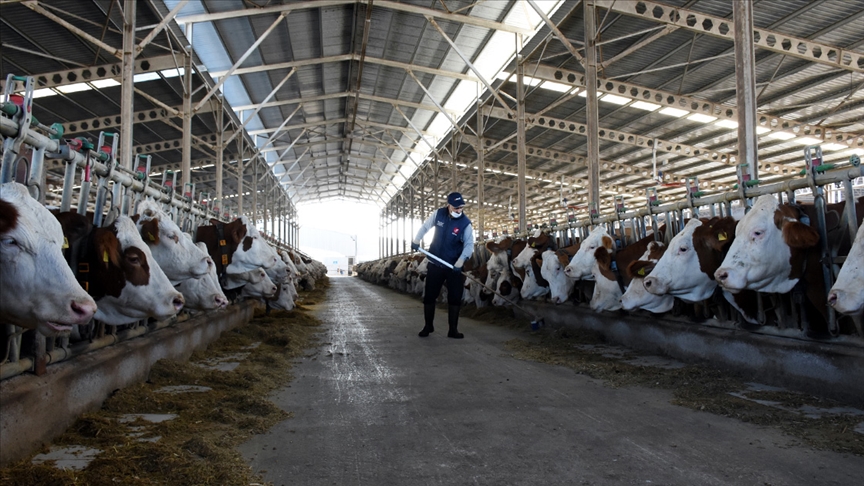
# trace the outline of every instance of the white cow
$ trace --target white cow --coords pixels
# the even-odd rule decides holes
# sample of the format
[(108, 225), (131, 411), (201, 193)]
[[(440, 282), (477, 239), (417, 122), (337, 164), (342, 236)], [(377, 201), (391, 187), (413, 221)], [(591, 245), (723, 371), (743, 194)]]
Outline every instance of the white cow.
[(549, 283), (550, 295), (551, 301), (556, 304), (560, 304), (568, 300), (572, 292), (575, 283), (574, 279), (568, 278), (565, 273), (565, 269), (569, 262), (565, 253), (560, 254), (550, 249), (542, 253), (542, 262), (541, 273), (544, 279)]
[(828, 294), (828, 302), (835, 310), (848, 315), (860, 314), (864, 309), (864, 224), (861, 224), (852, 247), (840, 272), (835, 283)]
[[(527, 300), (535, 300), (545, 296), (550, 293), (550, 288), (542, 286), (538, 283), (537, 277), (534, 272), (534, 265), (528, 264), (524, 269), (525, 275), (522, 286), (520, 290), (520, 297)], [(527, 252), (530, 248), (526, 248), (522, 253), (523, 254)], [(529, 253), (534, 254), (533, 249)]]
[[(185, 301), (185, 309), (190, 310), (198, 310), (203, 311), (217, 309), (226, 307), (229, 302), (222, 290), (218, 280), (215, 266), (211, 266), (209, 272), (205, 275), (201, 277), (187, 279), (175, 284), (175, 288), (183, 294)], [(197, 247), (206, 253), (206, 245), (198, 242)], [(184, 233), (184, 237), (191, 241), (191, 237)]]
[(249, 270), (244, 272), (227, 275), (228, 284), (226, 288), (237, 288), (242, 286), (241, 297), (260, 298), (272, 298), (276, 293), (278, 289), (271, 279), (267, 275), (266, 271), (260, 267), (255, 269)]
[(79, 285), (62, 254), (64, 239), (60, 223), (50, 212), (30, 196), (26, 187), (17, 183), (11, 182), (0, 185), (0, 320), (6, 323), (37, 330), (48, 337), (70, 331), (74, 325), (88, 324), (97, 309), (94, 299)]
[(185, 238), (181, 230), (161, 208), (157, 202), (146, 200), (141, 202), (138, 209), (139, 215), (136, 225), (144, 242), (148, 244), (154, 258), (174, 286), (181, 281), (191, 278), (204, 277), (214, 265), (206, 250), (202, 250), (192, 242), (191, 238)]
[(591, 273), (595, 281), (594, 290), (590, 304), (591, 309), (599, 312), (605, 310), (612, 311), (621, 309), (621, 303), (622, 291), (616, 275), (614, 275), (612, 268), (612, 249), (604, 246), (601, 246), (595, 249)]

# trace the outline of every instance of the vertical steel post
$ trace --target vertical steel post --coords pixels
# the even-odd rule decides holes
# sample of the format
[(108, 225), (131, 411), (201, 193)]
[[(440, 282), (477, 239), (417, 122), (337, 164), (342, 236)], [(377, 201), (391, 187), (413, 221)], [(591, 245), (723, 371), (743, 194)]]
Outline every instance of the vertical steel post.
[(596, 27), (595, 22), (595, 5), (593, 0), (583, 0), (585, 40), (585, 63), (586, 101), (587, 149), (588, 197), (589, 207), (593, 202), (599, 210), (600, 206), (599, 181), (599, 133), (597, 87)]
[[(124, 17), (123, 34), (123, 47), (121, 77), (121, 116), (120, 139), (120, 154), (111, 154), (118, 158), (120, 162), (125, 169), (132, 171), (135, 156), (133, 152), (134, 96), (134, 64), (136, 53), (135, 27), (136, 27), (137, 0), (125, 0), (123, 10)], [(123, 197), (122, 185), (117, 184), (115, 188), (111, 204), (126, 215), (131, 209), (131, 190), (127, 192), (127, 197)]]
[[(526, 211), (527, 196), (526, 191), (526, 136), (525, 103), (524, 71), (523, 58), (518, 52), (519, 45), (517, 47), (516, 65), (517, 73), (517, 168), (518, 192), (518, 204), (519, 232), (524, 234), (527, 230)], [(521, 44), (521, 36), (517, 35), (520, 46)]]
[(216, 116), (217, 133), (216, 134), (216, 153), (215, 170), (216, 200), (220, 209), (217, 213), (217, 218), (221, 217), (221, 215), (227, 207), (223, 198), (223, 180), (224, 158), (224, 138), (223, 134), (224, 130), (223, 122), (224, 106), (224, 98), (220, 95), (217, 100), (218, 110)]
[(183, 87), (183, 121), (182, 152), (181, 166), (182, 176), (181, 186), (185, 191), (186, 184), (191, 184), (191, 153), (192, 131), (192, 59), (191, 46), (187, 46), (187, 51), (183, 58), (184, 64)]
[(483, 135), (484, 125), (481, 110), (481, 103), (478, 84), (477, 107), (477, 118), (476, 122), (477, 136), (477, 148), (476, 146), (478, 168), (477, 177), (477, 195), (478, 203), (476, 211), (476, 215), (478, 223), (477, 239), (482, 239), (484, 234), (485, 228), (484, 200), (485, 198), (484, 188), (485, 166), (485, 157), (483, 143)]
[(750, 180), (758, 180), (758, 143), (756, 135), (757, 118), (756, 120), (757, 107), (755, 81), (755, 52), (754, 45), (752, 0), (733, 0), (733, 7), (735, 67), (736, 85), (736, 95), (738, 107), (738, 163), (747, 163)]
[(243, 193), (245, 165), (244, 160), (244, 153), (245, 149), (244, 144), (244, 138), (242, 135), (238, 137), (238, 159), (237, 170), (238, 174), (237, 183), (237, 199), (238, 215), (242, 215), (244, 212), (243, 201), (244, 203)]

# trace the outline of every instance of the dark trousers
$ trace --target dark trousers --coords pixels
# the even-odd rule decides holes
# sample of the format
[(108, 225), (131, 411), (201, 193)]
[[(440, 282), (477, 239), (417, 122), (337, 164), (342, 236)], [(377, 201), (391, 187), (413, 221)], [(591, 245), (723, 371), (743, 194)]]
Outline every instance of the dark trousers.
[(435, 303), (443, 285), (446, 281), (448, 293), (448, 304), (451, 306), (460, 306), (463, 292), (463, 281), (461, 273), (435, 265), (430, 262), (427, 268), (427, 274), (425, 284), (424, 304), (433, 304)]

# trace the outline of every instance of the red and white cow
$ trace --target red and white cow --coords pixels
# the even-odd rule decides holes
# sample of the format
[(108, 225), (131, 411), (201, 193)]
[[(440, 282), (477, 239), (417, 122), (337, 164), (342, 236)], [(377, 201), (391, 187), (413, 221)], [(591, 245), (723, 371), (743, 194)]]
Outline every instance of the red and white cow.
[(719, 284), (732, 293), (736, 293), (744, 289), (775, 293), (787, 293), (796, 285), (803, 275), (803, 264), (807, 252), (816, 248), (819, 241), (819, 234), (813, 228), (801, 221), (801, 215), (798, 210), (788, 205), (781, 205), (773, 195), (764, 195), (759, 197), (753, 207), (739, 222), (736, 229), (736, 237), (720, 267), (714, 272)]
[(183, 280), (205, 276), (214, 264), (207, 252), (195, 245), (190, 238), (185, 238), (181, 230), (161, 208), (155, 201), (145, 200), (140, 203), (138, 210), (136, 225), (144, 242), (148, 244), (154, 258), (173, 285)]
[(61, 248), (65, 242), (61, 226), (53, 215), (29, 195), (26, 186), (11, 182), (0, 185), (0, 321), (30, 329), (35, 329), (48, 337), (70, 331), (74, 325), (82, 325), (90, 321), (97, 309), (96, 303), (78, 283), (63, 256)]
[(626, 271), (631, 280), (621, 299), (622, 309), (629, 311), (640, 309), (655, 313), (662, 313), (670, 311), (674, 305), (674, 297), (668, 294), (656, 295), (648, 292), (645, 288), (643, 279), (651, 273), (654, 267), (665, 252), (666, 248), (665, 243), (652, 241), (643, 255), (638, 260), (633, 262), (627, 267)]
[(554, 251), (550, 249), (543, 252), (541, 256), (542, 260), (541, 271), (543, 277), (549, 284), (550, 294), (550, 298), (553, 303), (557, 305), (567, 301), (571, 294), (575, 283), (574, 279), (568, 277), (565, 273), (565, 269), (570, 262), (570, 257), (578, 251), (578, 245)]
[(226, 288), (233, 289), (242, 287), (241, 297), (258, 298), (272, 298), (278, 290), (276, 285), (268, 276), (266, 272), (263, 268), (255, 268), (244, 272), (228, 274), (227, 280), (228, 284)]
[(55, 216), (60, 222), (73, 253), (78, 282), (86, 282), (86, 289), (99, 305), (94, 317), (108, 325), (122, 325), (148, 318), (165, 319), (174, 315), (181, 310), (185, 302), (182, 294), (175, 289), (154, 259), (147, 244), (143, 241), (132, 219), (121, 215), (110, 226), (92, 229), (88, 234), (73, 234), (73, 229), (81, 226), (81, 220), (87, 221), (85, 216), (72, 213), (61, 213)]
[[(245, 215), (229, 223), (222, 223), (215, 219), (211, 220), (211, 225), (199, 226), (196, 231), (196, 241), (204, 242), (210, 256), (217, 266), (217, 273), (220, 277), (224, 274), (241, 274), (248, 270), (259, 268), (269, 268), (277, 264), (278, 256), (266, 242), (255, 227), (249, 223)], [(235, 283), (243, 279), (234, 279)], [(224, 287), (228, 289), (237, 287)]]
[(848, 315), (861, 314), (864, 309), (864, 224), (860, 224), (854, 243), (828, 296), (828, 302), (835, 310)]

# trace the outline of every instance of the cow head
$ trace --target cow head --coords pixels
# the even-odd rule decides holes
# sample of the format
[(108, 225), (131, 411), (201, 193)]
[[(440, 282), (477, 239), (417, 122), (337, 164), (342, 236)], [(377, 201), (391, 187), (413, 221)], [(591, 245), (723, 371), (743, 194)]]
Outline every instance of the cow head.
[(184, 298), (172, 285), (153, 257), (148, 246), (142, 239), (134, 223), (129, 217), (121, 216), (110, 227), (98, 228), (93, 231), (87, 259), (92, 275), (91, 293), (99, 305), (95, 318), (110, 325), (126, 324), (150, 317), (164, 319), (176, 314), (184, 306)]
[(215, 266), (209, 255), (194, 244), (191, 239), (185, 238), (180, 229), (160, 207), (157, 203), (148, 200), (142, 202), (139, 206), (139, 213), (136, 225), (144, 242), (148, 245), (155, 260), (173, 285), (177, 285), (180, 281), (192, 278), (202, 277), (208, 273), (210, 268)]
[(780, 205), (772, 195), (763, 195), (757, 200), (750, 212), (745, 215), (737, 225), (735, 239), (721, 265), (714, 274), (719, 284), (732, 293), (745, 289), (774, 293), (785, 293), (790, 291), (801, 277), (805, 252), (816, 247), (819, 241), (818, 233), (808, 225), (801, 222), (798, 210), (787, 205)]
[(843, 265), (836, 281), (828, 295), (828, 304), (841, 313), (852, 315), (861, 313), (864, 309), (864, 224), (860, 224), (859, 228), (853, 245)]
[(644, 288), (655, 295), (671, 295), (689, 302), (697, 302), (710, 297), (716, 287), (711, 275), (700, 270), (700, 258), (694, 243), (694, 233), (703, 226), (702, 220), (690, 219), (682, 231), (673, 237), (669, 244), (668, 248), (652, 270), (643, 280)]
[(615, 249), (614, 241), (608, 234), (604, 226), (598, 226), (593, 229), (588, 237), (582, 242), (580, 247), (568, 265), (565, 269), (565, 274), (570, 278), (578, 280), (590, 277), (595, 260), (594, 253), (599, 248), (605, 248), (608, 253), (613, 253)]
[[(239, 226), (231, 230), (235, 232), (235, 236), (238, 240), (238, 244), (232, 255), (230, 270), (226, 269), (227, 273), (236, 273), (260, 267), (263, 268), (269, 268), (276, 264), (278, 257), (274, 250), (268, 245), (255, 226), (251, 224), (245, 216), (241, 216), (235, 223), (238, 221), (243, 225), (241, 230)], [(243, 236), (239, 238), (241, 232)]]
[(629, 285), (621, 298), (622, 309), (629, 311), (640, 309), (655, 313), (661, 313), (670, 311), (674, 304), (674, 297), (667, 294), (657, 296), (647, 291), (644, 285), (644, 278), (651, 274), (656, 264), (660, 259), (665, 251), (666, 246), (661, 242), (650, 242), (646, 251), (638, 260), (631, 263), (626, 270), (631, 280)]
[(550, 294), (551, 301), (556, 304), (560, 304), (568, 300), (574, 286), (574, 280), (569, 278), (565, 275), (564, 271), (569, 262), (569, 256), (566, 251), (562, 250), (554, 251), (550, 249), (543, 252), (541, 256), (541, 274), (549, 284)]
[(612, 249), (601, 246), (595, 249), (594, 254), (594, 262), (592, 266), (592, 275), (595, 281), (594, 292), (590, 303), (590, 307), (597, 312), (605, 310), (619, 310), (621, 307), (621, 300), (622, 292), (617, 277), (612, 269)]
[[(215, 265), (212, 264), (207, 274), (201, 277), (187, 279), (175, 284), (175, 288), (183, 294), (185, 301), (185, 308), (191, 310), (199, 310), (204, 311), (227, 307), (229, 302), (221, 289), (216, 271)], [(206, 247), (203, 242), (199, 242), (196, 246), (206, 253)], [(191, 241), (191, 237), (184, 233), (184, 237)]]
[(97, 310), (95, 302), (77, 282), (62, 254), (64, 238), (60, 224), (50, 212), (30, 196), (26, 188), (20, 184), (12, 182), (0, 185), (0, 314), (6, 323), (37, 330), (48, 337), (70, 331), (73, 325), (87, 324)]

